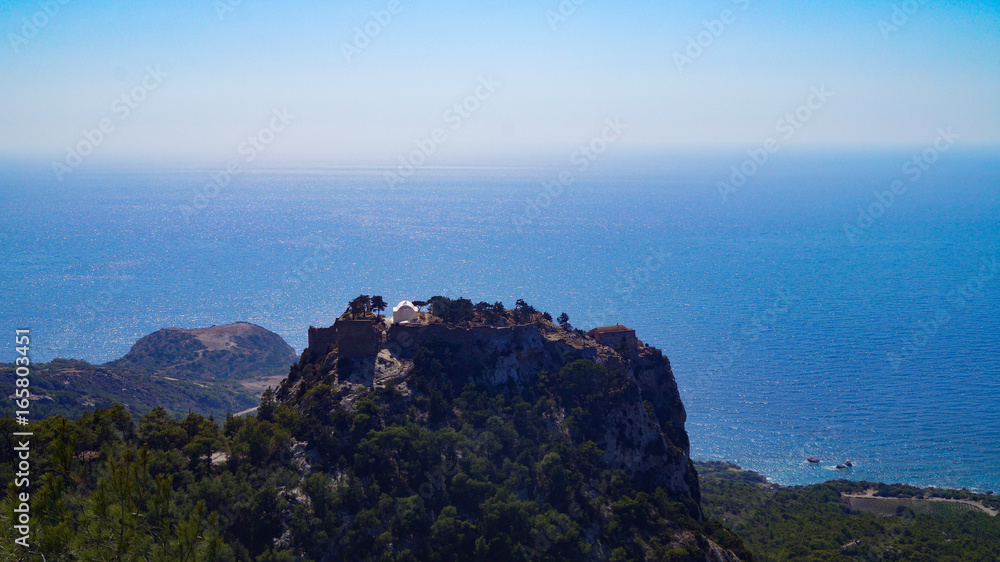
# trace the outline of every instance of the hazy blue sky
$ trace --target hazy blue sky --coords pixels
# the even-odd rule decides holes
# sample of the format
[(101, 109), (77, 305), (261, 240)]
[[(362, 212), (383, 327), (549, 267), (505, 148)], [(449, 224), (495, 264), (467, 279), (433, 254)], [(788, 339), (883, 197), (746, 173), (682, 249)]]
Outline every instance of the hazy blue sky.
[[(895, 30), (879, 24), (893, 25), (894, 2), (825, 1), (816, 6), (790, 1), (632, 2), (564, 1), (576, 11), (554, 25), (548, 12), (559, 13), (559, 1), (496, 0), (481, 2), (403, 0), (387, 25), (374, 24), (372, 13), (389, 8), (389, 0), (350, 2), (266, 2), (259, 0), (98, 2), (52, 1), (46, 2), (2, 2), (0, 23), (5, 39), (0, 51), (0, 156), (27, 156), (59, 160), (105, 118), (114, 126), (94, 152), (93, 161), (123, 158), (212, 161), (234, 158), (245, 139), (273, 123), (273, 110), (286, 108), (294, 117), (262, 154), (260, 161), (391, 165), (439, 127), (447, 139), (435, 145), (434, 163), (489, 163), (522, 153), (563, 152), (600, 134), (606, 119), (618, 117), (630, 127), (618, 142), (622, 152), (755, 146), (774, 134), (780, 118), (808, 101), (814, 86), (833, 93), (785, 143), (804, 146), (927, 146), (939, 127), (951, 126), (966, 146), (1000, 144), (1000, 2), (896, 2)], [(474, 94), (481, 78), (499, 83), (460, 123), (445, 111)], [(114, 101), (143, 83), (157, 86), (127, 112)], [(347, 60), (342, 50), (364, 26), (379, 33)], [(725, 9), (733, 14), (710, 36), (704, 22), (719, 19)], [(701, 53), (686, 50), (703, 31)], [(147, 68), (159, 68), (166, 76), (147, 78)], [(677, 55), (694, 55), (679, 68)], [(25, 21), (45, 24), (34, 31)]]

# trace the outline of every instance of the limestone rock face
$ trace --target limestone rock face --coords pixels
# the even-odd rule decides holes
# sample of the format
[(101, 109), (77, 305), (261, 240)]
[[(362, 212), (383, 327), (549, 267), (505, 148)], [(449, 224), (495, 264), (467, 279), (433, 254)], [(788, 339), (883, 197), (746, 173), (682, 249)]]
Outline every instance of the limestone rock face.
[[(539, 317), (526, 324), (464, 322), (456, 325), (425, 317), (420, 323), (381, 325), (375, 331), (382, 336), (374, 353), (360, 357), (352, 340), (348, 353), (343, 353), (335, 338), (324, 342), (324, 353), (315, 354), (315, 359), (331, 367), (329, 378), (322, 381), (286, 380), (279, 391), (279, 400), (303, 393), (302, 384), (333, 384), (349, 395), (355, 389), (384, 386), (391, 383), (406, 397), (412, 394), (405, 381), (412, 370), (415, 350), (432, 342), (445, 342), (470, 382), (496, 387), (511, 385), (521, 388), (531, 385), (541, 371), (554, 373), (573, 360), (586, 359), (626, 374), (639, 399), (616, 405), (605, 419), (602, 441), (597, 444), (609, 464), (630, 474), (640, 486), (652, 488), (660, 485), (675, 494), (700, 499), (697, 478), (689, 459), (689, 440), (684, 427), (686, 415), (669, 362), (659, 350), (634, 340), (614, 348), (598, 343), (592, 336), (568, 331)], [(339, 321), (327, 331), (332, 334), (344, 331)], [(558, 424), (553, 424), (552, 431), (567, 431)]]

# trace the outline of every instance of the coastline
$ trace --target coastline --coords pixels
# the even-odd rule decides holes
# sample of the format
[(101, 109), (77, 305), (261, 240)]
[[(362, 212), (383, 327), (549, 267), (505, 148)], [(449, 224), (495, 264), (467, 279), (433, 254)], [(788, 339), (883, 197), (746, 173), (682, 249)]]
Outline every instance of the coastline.
[(872, 482), (863, 480), (833, 479), (808, 484), (778, 484), (770, 477), (728, 461), (710, 461), (694, 460), (700, 479), (733, 480), (752, 483), (770, 491), (807, 488), (824, 485), (835, 484), (849, 491), (840, 491), (840, 498), (853, 511), (887, 514), (894, 513), (901, 505), (910, 508), (925, 502), (952, 504), (967, 507), (994, 517), (1000, 514), (1000, 497), (988, 491), (980, 492), (964, 489), (930, 486), (921, 486), (899, 483)]
[(822, 457), (819, 463), (810, 463), (807, 456), (792, 458), (767, 458), (725, 457), (721, 455), (703, 455), (693, 452), (692, 459), (697, 463), (723, 462), (738, 465), (741, 469), (761, 474), (772, 484), (783, 487), (806, 486), (833, 481), (872, 482), (887, 485), (901, 485), (924, 489), (954, 490), (984, 495), (1000, 494), (1000, 475), (983, 470), (973, 471), (977, 467), (959, 458), (945, 465), (941, 458), (934, 463), (903, 460), (899, 458), (868, 459), (860, 455), (850, 457), (854, 466), (837, 469), (837, 465), (845, 462), (845, 458), (837, 459)]

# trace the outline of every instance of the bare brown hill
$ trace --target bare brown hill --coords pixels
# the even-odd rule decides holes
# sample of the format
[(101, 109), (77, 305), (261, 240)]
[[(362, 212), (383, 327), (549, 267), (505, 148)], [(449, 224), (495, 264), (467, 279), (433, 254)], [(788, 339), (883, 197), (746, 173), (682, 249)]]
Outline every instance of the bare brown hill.
[[(164, 406), (171, 414), (184, 415), (189, 411), (224, 419), (227, 412), (241, 412), (258, 405), (261, 393), (268, 386), (277, 386), (298, 358), (291, 347), (278, 335), (256, 325), (241, 322), (233, 324), (197, 329), (163, 329), (139, 339), (124, 357), (99, 366), (75, 359), (55, 359), (51, 362), (33, 364), (33, 370), (38, 375), (31, 384), (32, 412), (40, 416), (61, 415), (74, 419), (88, 410), (111, 407), (115, 403), (121, 403), (134, 414), (141, 415), (156, 406)], [(14, 395), (13, 375), (0, 378), (0, 392), (9, 397)], [(0, 374), (14, 371), (14, 366), (0, 364)]]
[(178, 378), (245, 379), (275, 377), (283, 377), (291, 364), (299, 360), (293, 349), (278, 335), (254, 324), (239, 322), (232, 324), (193, 329), (166, 328), (145, 336), (136, 342), (125, 356), (105, 364), (109, 367)]

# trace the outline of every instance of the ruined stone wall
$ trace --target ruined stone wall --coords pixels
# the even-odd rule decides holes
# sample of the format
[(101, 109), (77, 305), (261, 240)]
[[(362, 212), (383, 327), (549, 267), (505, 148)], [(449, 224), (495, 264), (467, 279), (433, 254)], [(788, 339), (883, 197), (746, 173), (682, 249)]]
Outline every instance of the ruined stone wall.
[(375, 320), (368, 319), (358, 320), (348, 320), (338, 319), (333, 327), (336, 331), (336, 340), (339, 356), (356, 358), (367, 357), (373, 357), (377, 354), (381, 344), (382, 332), (377, 329)]
[(331, 327), (323, 328), (309, 327), (308, 336), (308, 350), (314, 356), (321, 356), (327, 354), (331, 349), (331, 345), (335, 346), (339, 356), (356, 358), (373, 356), (377, 355), (382, 339), (382, 333), (377, 327), (377, 321), (372, 319), (350, 320), (338, 319)]
[(310, 326), (308, 330), (308, 349), (311, 354), (315, 356), (324, 355), (329, 351), (329, 346), (336, 343), (336, 331), (335, 327), (321, 328)]

